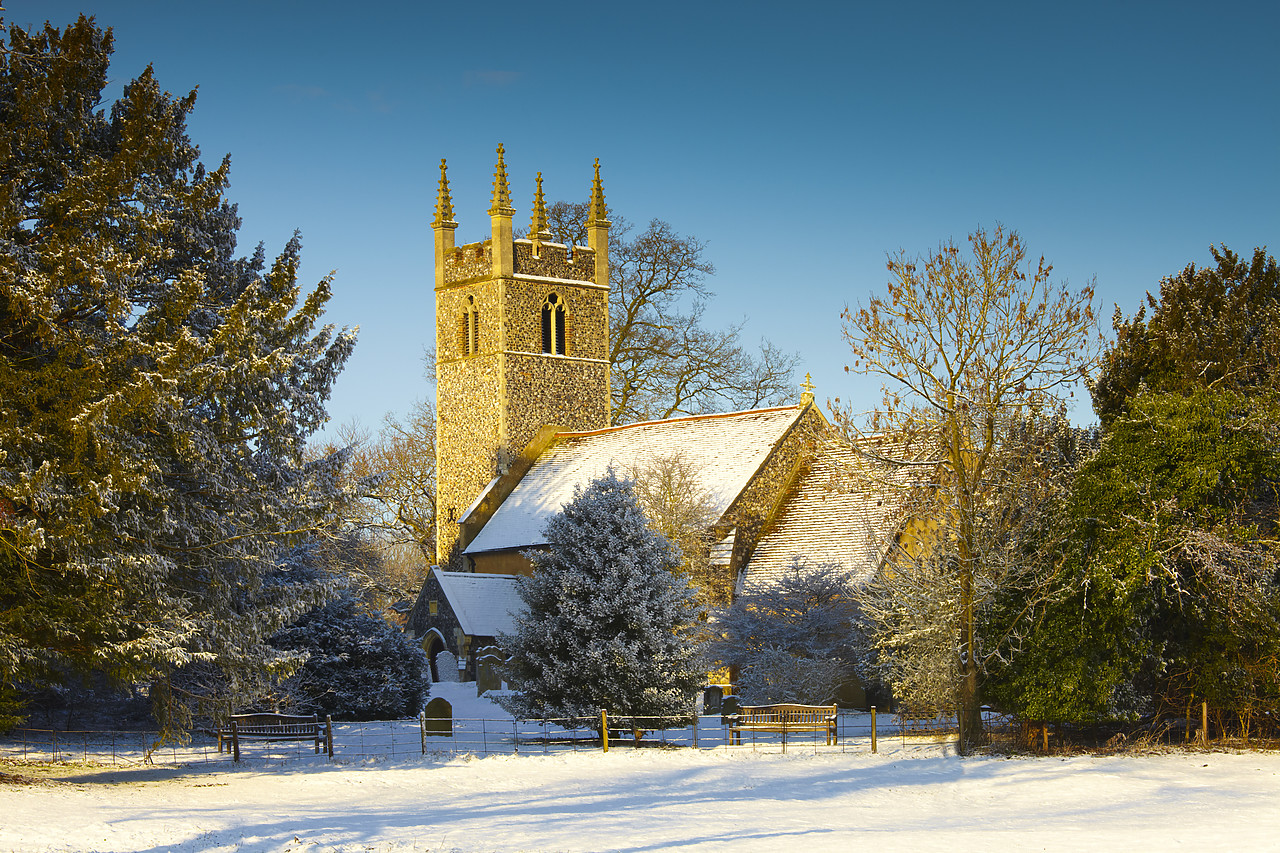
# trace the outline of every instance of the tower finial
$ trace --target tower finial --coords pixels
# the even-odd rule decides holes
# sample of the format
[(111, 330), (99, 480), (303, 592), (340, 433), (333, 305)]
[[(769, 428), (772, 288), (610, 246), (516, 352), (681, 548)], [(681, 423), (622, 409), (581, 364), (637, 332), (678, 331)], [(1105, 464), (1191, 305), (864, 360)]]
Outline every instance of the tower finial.
[(542, 173), (537, 171), (536, 186), (530, 234), (531, 239), (536, 246), (543, 240), (549, 239), (550, 235), (548, 229), (547, 214), (543, 190)]
[(454, 213), (448, 183), (446, 165), (446, 160), (442, 158), (440, 162), (440, 175), (436, 209), (436, 217), (432, 227), (438, 228), (448, 225), (457, 226), (453, 219)]
[(589, 227), (598, 223), (608, 225), (600, 172), (599, 158), (595, 158), (594, 167), (594, 173), (587, 225)]
[(811, 374), (807, 372), (805, 378), (805, 382), (800, 385), (804, 389), (801, 396), (801, 404), (812, 403), (814, 399), (813, 391), (815, 387), (811, 380)]
[(497, 148), (498, 160), (496, 165), (492, 203), (489, 211), (489, 215), (514, 215), (514, 209), (511, 205), (509, 187), (504, 158), (504, 146), (500, 143)]

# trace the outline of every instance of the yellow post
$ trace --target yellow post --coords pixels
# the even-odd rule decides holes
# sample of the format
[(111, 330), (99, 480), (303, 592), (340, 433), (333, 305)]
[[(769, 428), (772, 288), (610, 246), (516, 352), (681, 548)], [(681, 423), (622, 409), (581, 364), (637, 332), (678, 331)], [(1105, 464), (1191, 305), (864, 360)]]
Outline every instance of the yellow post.
[(607, 753), (609, 748), (609, 736), (607, 718), (607, 713), (605, 709), (601, 709), (600, 714), (601, 722), (602, 744), (603, 752)]
[(1207, 701), (1203, 701), (1202, 705), (1200, 738), (1203, 745), (1207, 747), (1208, 743), (1208, 708)]
[(876, 725), (877, 711), (876, 706), (872, 705), (871, 708), (871, 753), (877, 753), (877, 723)]

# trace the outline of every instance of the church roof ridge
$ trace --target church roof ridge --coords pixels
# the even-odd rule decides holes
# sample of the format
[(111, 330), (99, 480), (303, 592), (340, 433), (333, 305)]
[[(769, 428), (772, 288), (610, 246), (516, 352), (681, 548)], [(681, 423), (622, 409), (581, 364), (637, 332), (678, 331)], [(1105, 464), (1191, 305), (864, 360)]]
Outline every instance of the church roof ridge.
[(731, 412), (708, 413), (642, 421), (585, 431), (566, 431), (556, 434), (562, 438), (571, 438), (592, 436), (648, 426), (706, 420), (722, 419), (749, 415), (777, 413), (787, 411), (799, 411), (803, 406), (799, 404), (742, 410)]

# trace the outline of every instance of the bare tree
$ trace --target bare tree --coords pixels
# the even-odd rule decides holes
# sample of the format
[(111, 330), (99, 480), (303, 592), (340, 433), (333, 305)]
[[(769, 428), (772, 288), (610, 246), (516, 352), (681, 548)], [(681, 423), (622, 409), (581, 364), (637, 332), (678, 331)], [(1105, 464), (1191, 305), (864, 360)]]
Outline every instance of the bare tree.
[[(634, 238), (628, 237), (632, 227), (620, 216), (611, 212), (610, 268), (610, 330), (611, 392), (615, 424), (724, 410), (751, 408), (785, 399), (793, 390), (792, 376), (799, 358), (763, 340), (755, 353), (742, 341), (742, 324), (720, 329), (705, 328), (703, 316), (706, 303), (714, 294), (706, 287), (706, 278), (714, 274), (714, 266), (704, 258), (706, 243), (693, 236), (679, 235), (668, 223), (654, 219)], [(548, 226), (556, 241), (574, 244), (584, 244), (587, 205), (560, 201), (548, 207)]]
[(711, 566), (710, 553), (712, 526), (719, 520), (711, 497), (700, 482), (697, 466), (683, 453), (677, 452), (671, 455), (654, 458), (625, 472), (635, 481), (636, 496), (652, 528), (678, 547), (682, 555), (681, 568), (699, 591), (701, 602), (709, 607), (727, 603), (733, 584), (717, 574), (717, 567)]
[[(378, 549), (379, 560), (352, 563), (348, 572), (362, 592), (362, 597), (373, 609), (382, 610), (415, 597), (430, 559), (434, 556), (436, 496), (435, 469), (435, 415), (430, 403), (419, 399), (404, 420), (390, 414), (385, 416), (381, 431), (376, 435), (357, 423), (347, 423), (337, 429), (335, 441), (317, 451), (323, 453), (337, 447), (349, 448), (345, 475), (356, 498), (346, 506), (347, 520)], [(373, 566), (375, 571), (363, 571), (364, 565)]]
[[(863, 604), (885, 644), (916, 641), (916, 653), (900, 658), (896, 683), (903, 684), (908, 670), (920, 670), (925, 649), (950, 665), (940, 676), (949, 687), (958, 710), (963, 750), (982, 742), (980, 684), (983, 648), (977, 633), (977, 611), (1001, 581), (1010, 563), (1001, 557), (1007, 538), (1002, 534), (1017, 517), (1017, 496), (1041, 481), (1033, 447), (1014, 452), (1009, 438), (1026, 424), (1061, 410), (1065, 387), (1087, 375), (1095, 360), (1097, 340), (1092, 285), (1075, 292), (1050, 282), (1051, 267), (1042, 258), (1033, 267), (1019, 235), (998, 225), (992, 233), (980, 229), (969, 236), (970, 257), (949, 240), (925, 258), (912, 258), (901, 252), (889, 258), (888, 296), (842, 313), (844, 337), (855, 356), (852, 368), (884, 379), (883, 403), (873, 411), (859, 415), (836, 402), (837, 420), (850, 434), (879, 433), (896, 451), (866, 470), (914, 468), (921, 475), (907, 480), (883, 476), (876, 487), (894, 491), (904, 514), (916, 521), (909, 538), (896, 544), (893, 569), (881, 575), (889, 595)], [(927, 683), (922, 670), (907, 679)]]

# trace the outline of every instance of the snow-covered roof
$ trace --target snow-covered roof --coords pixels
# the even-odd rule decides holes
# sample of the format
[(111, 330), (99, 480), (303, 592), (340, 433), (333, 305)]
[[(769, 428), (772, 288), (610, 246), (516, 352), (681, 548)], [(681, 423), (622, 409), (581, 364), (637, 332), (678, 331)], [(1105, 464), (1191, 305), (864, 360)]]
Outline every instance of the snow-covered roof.
[(797, 557), (810, 565), (835, 564), (854, 573), (856, 580), (869, 580), (878, 567), (887, 525), (895, 522), (885, 495), (852, 485), (849, 474), (855, 469), (856, 453), (842, 442), (824, 441), (815, 458), (769, 531), (758, 543), (743, 572), (742, 587), (747, 590), (777, 579)]
[(541, 455), (464, 552), (470, 554), (545, 544), (544, 531), (548, 520), (572, 500), (574, 488), (602, 477), (610, 467), (622, 474), (646, 467), (655, 461), (680, 455), (693, 470), (717, 517), (726, 511), (802, 413), (802, 406), (794, 406), (639, 423), (596, 431), (560, 434), (559, 442)]
[(515, 631), (514, 615), (526, 608), (516, 589), (517, 577), (509, 575), (442, 571), (436, 568), (435, 573), (446, 598), (464, 633), (474, 636), (494, 636)]

